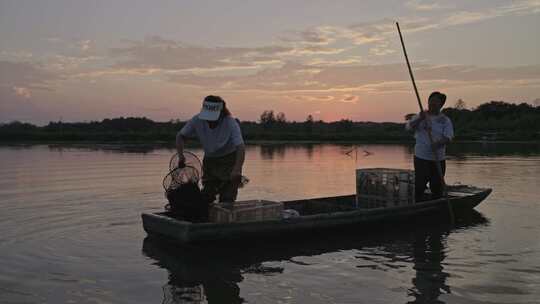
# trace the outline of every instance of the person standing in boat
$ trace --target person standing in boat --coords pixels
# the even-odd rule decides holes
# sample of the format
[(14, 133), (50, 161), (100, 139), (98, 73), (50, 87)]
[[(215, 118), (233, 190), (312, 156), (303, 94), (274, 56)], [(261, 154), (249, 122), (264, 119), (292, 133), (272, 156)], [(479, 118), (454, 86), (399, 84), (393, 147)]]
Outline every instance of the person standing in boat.
[(188, 138), (198, 138), (204, 150), (202, 182), (203, 186), (202, 193), (209, 202), (213, 202), (218, 194), (220, 202), (235, 202), (242, 177), (242, 172), (245, 156), (245, 146), (238, 121), (233, 118), (222, 97), (210, 95), (204, 98), (200, 113), (192, 117), (176, 135), (176, 145), (179, 156), (179, 166), (185, 162), (183, 155), (184, 143)]
[[(432, 194), (431, 199), (441, 198), (443, 195), (443, 180), (446, 168), (445, 156), (446, 145), (451, 141), (454, 136), (452, 121), (440, 111), (446, 100), (446, 95), (439, 92), (432, 92), (428, 99), (428, 111), (419, 113), (407, 122), (406, 129), (414, 132), (416, 142), (415, 147), (414, 165), (415, 173), (415, 189), (416, 201), (420, 201), (425, 200), (424, 194), (428, 182)], [(439, 161), (442, 172), (442, 177), (440, 176), (435, 162)], [(428, 132), (431, 132), (432, 142), (430, 141)]]

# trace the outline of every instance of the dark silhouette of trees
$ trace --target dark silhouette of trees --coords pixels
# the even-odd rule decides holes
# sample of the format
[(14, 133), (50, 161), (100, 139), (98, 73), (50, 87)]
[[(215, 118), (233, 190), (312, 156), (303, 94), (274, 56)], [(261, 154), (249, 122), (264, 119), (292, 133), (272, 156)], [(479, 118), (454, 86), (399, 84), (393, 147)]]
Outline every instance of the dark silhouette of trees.
[(467, 108), (466, 102), (461, 99), (457, 99), (459, 100), (455, 103), (454, 108), (459, 110), (463, 110)]
[[(482, 104), (473, 109), (467, 109), (464, 104), (458, 101), (454, 107), (444, 108), (442, 112), (452, 120), (455, 129), (456, 139), (463, 140), (476, 140), (485, 139), (508, 140), (540, 140), (540, 106), (535, 106), (525, 103), (515, 104), (499, 101), (493, 101)], [(406, 120), (410, 119), (416, 113), (411, 113), (404, 116)]]
[(312, 114), (308, 115), (304, 123), (304, 130), (308, 135), (312, 135), (313, 131), (314, 120)]
[(282, 124), (286, 123), (287, 121), (285, 113), (281, 112), (279, 112), (276, 116), (276, 122)]
[(336, 127), (336, 133), (342, 133), (351, 132), (353, 128), (354, 124), (351, 120), (347, 119), (343, 119), (335, 123)]
[[(176, 134), (185, 123), (178, 120), (173, 120), (166, 122), (155, 122), (145, 117), (121, 117), (99, 121), (70, 123), (58, 121), (40, 127), (17, 121), (0, 124), (0, 141), (113, 141), (117, 142), (128, 141), (156, 141), (173, 142)], [(303, 122), (288, 121), (284, 112), (276, 113), (272, 110), (266, 110), (261, 114), (258, 122), (243, 121), (239, 124), (246, 140), (268, 140), (357, 141), (379, 141), (383, 140), (400, 141), (412, 140), (411, 133), (405, 132), (403, 123), (394, 123), (354, 122), (348, 119), (332, 122), (315, 121), (312, 115), (308, 115)], [(443, 113), (452, 119), (457, 140), (478, 140), (484, 138), (492, 138), (500, 140), (540, 140), (540, 107), (525, 103), (513, 104), (500, 101), (492, 101), (481, 105), (473, 109), (467, 109), (463, 104), (443, 109)], [(406, 120), (416, 113), (405, 115)]]
[(265, 110), (260, 116), (259, 123), (264, 126), (263, 127), (267, 129), (274, 125), (276, 121), (275, 115), (273, 110)]

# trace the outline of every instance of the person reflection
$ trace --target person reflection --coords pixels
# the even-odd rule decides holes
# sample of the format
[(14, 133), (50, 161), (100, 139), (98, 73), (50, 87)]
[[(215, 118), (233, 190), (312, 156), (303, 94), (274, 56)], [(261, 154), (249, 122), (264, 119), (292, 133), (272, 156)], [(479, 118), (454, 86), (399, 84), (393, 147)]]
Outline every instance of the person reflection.
[[(458, 228), (462, 229), (489, 225), (489, 220), (480, 213), (474, 210), (470, 211), (472, 212), (461, 214), (457, 217), (454, 225), (450, 226), (444, 223), (432, 223), (429, 229), (425, 229), (417, 230), (414, 235), (412, 255), (415, 273), (415, 276), (412, 280), (413, 287), (409, 289), (409, 295), (416, 299), (407, 303), (445, 303), (438, 298), (443, 294), (451, 294), (451, 289), (447, 282), (447, 278), (451, 275), (443, 268), (443, 262), (447, 256), (448, 248), (446, 241), (447, 237), (454, 230)], [(437, 219), (435, 216), (430, 222)], [(441, 214), (439, 218), (445, 218)]]
[(214, 277), (212, 278), (208, 277), (204, 279), (196, 280), (179, 276), (180, 272), (169, 271), (169, 282), (163, 286), (163, 304), (170, 304), (191, 303), (195, 304), (204, 303), (244, 303), (244, 299), (240, 297), (240, 287), (236, 284), (243, 280), (238, 272), (238, 279), (232, 278)]
[(233, 248), (216, 251), (214, 247), (208, 248), (180, 247), (174, 244), (163, 242), (163, 240), (147, 237), (143, 243), (143, 254), (157, 261), (158, 266), (168, 271), (168, 281), (163, 288), (163, 304), (192, 303), (242, 303), (246, 301), (240, 296), (239, 283), (243, 281), (242, 273), (247, 273), (264, 275), (283, 272), (283, 268), (264, 265), (263, 261), (280, 259), (284, 258), (279, 249), (275, 252), (250, 248)]
[(181, 250), (172, 244), (165, 243), (161, 240), (155, 239), (148, 237), (144, 239), (143, 248), (143, 254), (157, 261), (156, 264), (160, 267), (168, 270), (168, 282), (163, 287), (163, 304), (198, 303), (229, 303), (233, 304), (246, 302), (240, 296), (240, 289), (238, 285), (243, 279), (240, 268), (228, 263), (226, 259), (217, 262), (210, 259), (206, 252), (194, 251), (191, 249)]
[[(411, 280), (413, 286), (408, 291), (408, 295), (414, 298), (409, 303), (443, 303), (439, 298), (441, 294), (452, 292), (446, 280), (449, 276), (442, 265), (447, 255), (446, 237), (456, 228), (463, 229), (489, 224), (488, 220), (475, 210), (466, 216), (462, 215), (456, 218), (457, 227), (441, 222), (440, 218), (447, 218), (446, 214), (435, 215), (426, 222), (417, 220), (417, 226), (404, 229), (399, 225), (378, 234), (358, 234), (357, 230), (343, 230), (308, 236), (288, 238), (279, 237), (279, 242), (251, 241), (247, 244), (225, 247), (216, 252), (215, 247), (184, 248), (148, 237), (143, 240), (143, 254), (156, 261), (156, 265), (168, 271), (168, 283), (163, 287), (164, 296), (163, 303), (242, 303), (246, 301), (240, 296), (240, 288), (238, 284), (244, 280), (243, 274), (278, 274), (285, 270), (281, 267), (273, 267), (265, 265), (265, 261), (283, 261), (299, 256), (314, 256), (337, 251), (364, 248), (385, 248), (385, 252), (394, 260), (403, 255), (413, 262), (414, 276)], [(377, 261), (373, 256), (369, 256), (369, 261)]]
[(173, 285), (169, 283), (163, 286), (163, 299), (162, 304), (183, 303), (206, 303), (206, 298), (204, 295), (204, 290), (202, 284), (197, 285), (193, 286), (181, 286)]
[(444, 270), (442, 263), (446, 256), (444, 240), (449, 232), (435, 231), (420, 231), (415, 234), (413, 245), (413, 256), (414, 268), (416, 275), (412, 280), (414, 287), (409, 290), (409, 294), (415, 297), (414, 301), (407, 303), (444, 303), (438, 299), (442, 292), (450, 293), (450, 287), (445, 283), (449, 275)]

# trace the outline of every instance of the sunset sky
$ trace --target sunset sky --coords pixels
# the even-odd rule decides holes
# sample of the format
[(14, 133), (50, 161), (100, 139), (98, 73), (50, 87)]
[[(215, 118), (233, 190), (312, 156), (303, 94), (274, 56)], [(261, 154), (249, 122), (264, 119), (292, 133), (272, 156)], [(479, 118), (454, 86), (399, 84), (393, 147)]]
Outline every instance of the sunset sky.
[(16, 120), (42, 124), (52, 121), (86, 121), (123, 116), (145, 116), (154, 120), (187, 119), (199, 110), (202, 98), (210, 93), (222, 96), (235, 116), (242, 120), (257, 120), (261, 112), (268, 109), (285, 113), (289, 120), (303, 121), (309, 113), (317, 119), (331, 121), (345, 118), (361, 121), (402, 121), (405, 114), (418, 110), (394, 22), (399, 20), (421, 94), (425, 99), (431, 90), (440, 90), (448, 94), (447, 106), (462, 98), (470, 108), (491, 100), (540, 104), (540, 0), (508, 1), (487, 0), (460, 1), (357, 1), (148, 1), (0, 0), (0, 123)]

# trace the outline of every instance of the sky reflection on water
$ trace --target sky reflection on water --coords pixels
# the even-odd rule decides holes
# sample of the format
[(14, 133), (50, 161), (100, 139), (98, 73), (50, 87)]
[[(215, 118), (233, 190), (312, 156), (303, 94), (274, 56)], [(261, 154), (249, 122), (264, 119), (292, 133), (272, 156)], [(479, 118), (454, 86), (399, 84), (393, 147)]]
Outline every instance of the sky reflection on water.
[[(538, 145), (456, 145), (450, 149), (447, 181), (494, 188), (494, 192), (469, 219), (459, 219), (457, 227), (451, 227), (438, 217), (429, 222), (405, 224), (397, 227), (362, 228), (288, 239), (283, 238), (246, 244), (229, 244), (231, 248), (173, 248), (147, 240), (140, 221), (140, 213), (162, 210), (164, 202), (161, 180), (167, 172), (168, 162), (173, 150), (161, 147), (77, 146), (0, 146), (0, 232), (0, 303), (63, 303), (71, 301), (82, 303), (110, 302), (115, 303), (190, 303), (190, 297), (212, 303), (231, 303), (245, 301), (259, 303), (291, 302), (298, 303), (354, 303), (365, 301), (372, 303), (427, 303), (439, 301), (446, 303), (482, 303), (535, 302), (540, 296), (540, 207), (540, 150)], [(358, 167), (412, 168), (412, 147), (405, 145), (361, 145), (351, 152), (352, 145), (269, 145), (248, 147), (245, 174), (252, 180), (240, 193), (240, 199), (265, 199), (280, 200), (349, 194), (354, 192), (354, 170)]]

